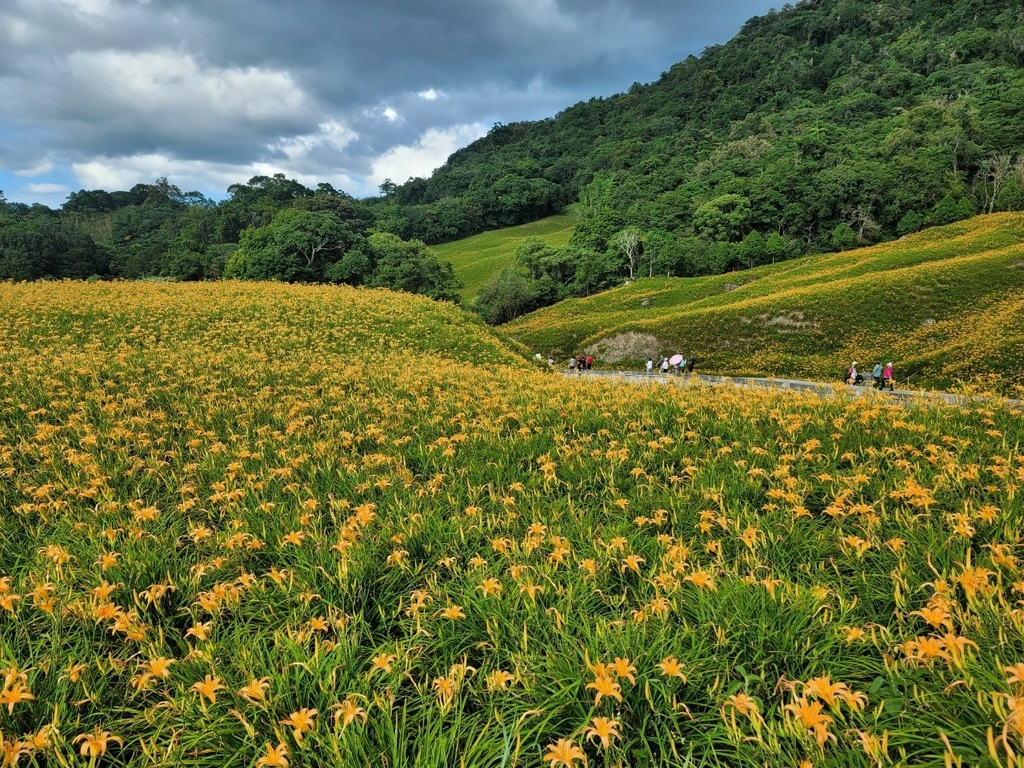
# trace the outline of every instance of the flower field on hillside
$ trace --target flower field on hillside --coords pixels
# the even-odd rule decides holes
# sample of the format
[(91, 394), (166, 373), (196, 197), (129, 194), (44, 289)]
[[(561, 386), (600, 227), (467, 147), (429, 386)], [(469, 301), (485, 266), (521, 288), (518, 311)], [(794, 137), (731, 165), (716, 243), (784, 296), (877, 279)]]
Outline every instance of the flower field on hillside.
[(1024, 460), (1021, 417), (995, 401), (960, 408), (754, 390), (628, 386), (536, 372), (454, 308), (387, 292), (276, 285), (62, 284), (0, 285), (0, 765), (519, 767), (624, 766), (1024, 766)]
[(813, 256), (713, 277), (686, 279), (648, 279), (582, 299), (568, 300), (512, 321), (503, 330), (533, 349), (560, 359), (584, 349), (592, 350), (602, 368), (608, 366), (602, 354), (604, 340), (628, 333), (639, 333), (655, 340), (657, 346), (636, 359), (611, 360), (612, 366), (640, 370), (647, 355), (697, 355), (705, 372), (838, 381), (853, 359), (867, 365), (894, 361), (898, 379), (911, 378), (911, 388), (951, 389), (965, 385), (1017, 396), (1024, 382), (1024, 360), (1019, 351), (1024, 345), (1024, 214), (1006, 213), (979, 217), (943, 227), (937, 227), (900, 240), (845, 252)]

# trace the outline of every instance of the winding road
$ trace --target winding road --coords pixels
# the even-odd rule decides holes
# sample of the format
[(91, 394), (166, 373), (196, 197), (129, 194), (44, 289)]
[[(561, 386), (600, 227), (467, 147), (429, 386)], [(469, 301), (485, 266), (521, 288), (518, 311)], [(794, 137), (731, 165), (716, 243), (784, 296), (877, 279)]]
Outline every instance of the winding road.
[(1024, 410), (1024, 400), (997, 398), (983, 396), (967, 396), (950, 393), (924, 390), (876, 390), (869, 384), (858, 386), (778, 378), (734, 377), (703, 374), (663, 375), (659, 373), (650, 374), (625, 371), (595, 370), (580, 372), (565, 370), (558, 371), (564, 376), (581, 380), (597, 378), (618, 380), (634, 384), (682, 386), (698, 383), (715, 386), (759, 387), (800, 391), (811, 391), (821, 395), (881, 396), (907, 401), (925, 402), (938, 400), (951, 405), (969, 405), (981, 402), (995, 402), (1019, 411)]

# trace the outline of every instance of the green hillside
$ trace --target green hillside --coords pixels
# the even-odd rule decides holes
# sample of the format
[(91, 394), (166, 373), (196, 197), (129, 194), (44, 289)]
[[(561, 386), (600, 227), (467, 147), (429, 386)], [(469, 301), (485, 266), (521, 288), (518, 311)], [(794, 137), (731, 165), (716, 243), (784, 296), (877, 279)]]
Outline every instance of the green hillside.
[(432, 250), (440, 257), (453, 265), (456, 276), (462, 283), (460, 294), (464, 300), (471, 301), (494, 274), (512, 265), (517, 247), (528, 238), (537, 238), (554, 247), (563, 247), (568, 244), (576, 220), (571, 207), (560, 213), (531, 223), (491, 231), (446, 244), (434, 246)]
[(750, 19), (733, 39), (671, 65), (655, 83), (636, 83), (625, 93), (578, 102), (549, 119), (498, 125), (485, 137), (454, 153), (429, 179), (410, 179), (378, 203), (377, 224), (430, 243), (538, 218), (572, 200), (584, 201), (572, 246), (603, 254), (625, 227), (638, 227), (653, 258), (655, 275), (690, 276), (726, 272), (741, 264), (770, 262), (764, 243), (773, 233), (782, 239), (775, 247), (790, 256), (882, 241), (986, 212), (1020, 210), (1024, 204), (1024, 182), (1017, 161), (1024, 152), (1024, 124), (1019, 119), (1024, 98), (1024, 19), (1017, 4), (986, 0), (889, 0), (867, 3), (844, 0), (804, 0)]
[(700, 357), (702, 370), (731, 374), (836, 379), (853, 359), (864, 365), (892, 360), (901, 378), (914, 373), (913, 386), (946, 387), (979, 377), (1007, 392), (1024, 377), (1024, 234), (1024, 214), (996, 214), (926, 231), (895, 242), (837, 254), (822, 255), (715, 277), (645, 279), (584, 299), (569, 300), (519, 319), (503, 327), (510, 335), (535, 350), (560, 359), (583, 348), (593, 351), (602, 367), (640, 367), (647, 356), (678, 353)]

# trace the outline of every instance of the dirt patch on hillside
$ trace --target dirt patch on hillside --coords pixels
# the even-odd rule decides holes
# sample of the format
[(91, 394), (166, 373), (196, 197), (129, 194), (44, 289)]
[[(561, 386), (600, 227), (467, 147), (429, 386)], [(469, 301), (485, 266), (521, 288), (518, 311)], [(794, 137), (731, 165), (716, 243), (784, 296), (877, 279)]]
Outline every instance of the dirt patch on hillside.
[(757, 322), (766, 327), (773, 327), (782, 333), (798, 333), (816, 329), (820, 327), (819, 323), (807, 319), (802, 311), (795, 310), (791, 311), (775, 313), (775, 314), (766, 313), (753, 317), (741, 317), (743, 322), (749, 324)]
[(659, 341), (654, 335), (635, 332), (625, 332), (603, 339), (587, 347), (584, 352), (603, 362), (614, 363), (624, 360), (643, 360), (649, 357), (659, 357)]

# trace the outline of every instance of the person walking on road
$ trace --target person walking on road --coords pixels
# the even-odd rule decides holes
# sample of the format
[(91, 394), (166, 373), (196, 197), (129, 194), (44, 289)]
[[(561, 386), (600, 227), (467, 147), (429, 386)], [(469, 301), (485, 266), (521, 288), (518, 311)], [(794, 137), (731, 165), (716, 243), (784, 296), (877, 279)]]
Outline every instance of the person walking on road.
[(667, 357), (662, 357), (660, 364), (660, 370), (662, 375), (667, 375), (669, 370), (669, 362)]
[(846, 383), (852, 385), (861, 383), (863, 377), (858, 372), (856, 368), (858, 362), (853, 361), (847, 372)]
[(874, 366), (872, 375), (873, 381), (873, 388), (881, 390), (883, 383), (882, 379), (883, 369), (880, 362), (876, 362)]
[(646, 373), (649, 377), (653, 371), (653, 359), (648, 357), (646, 364)]
[(887, 387), (890, 391), (894, 391), (893, 368), (892, 362), (888, 362), (882, 374), (882, 387), (883, 389)]

